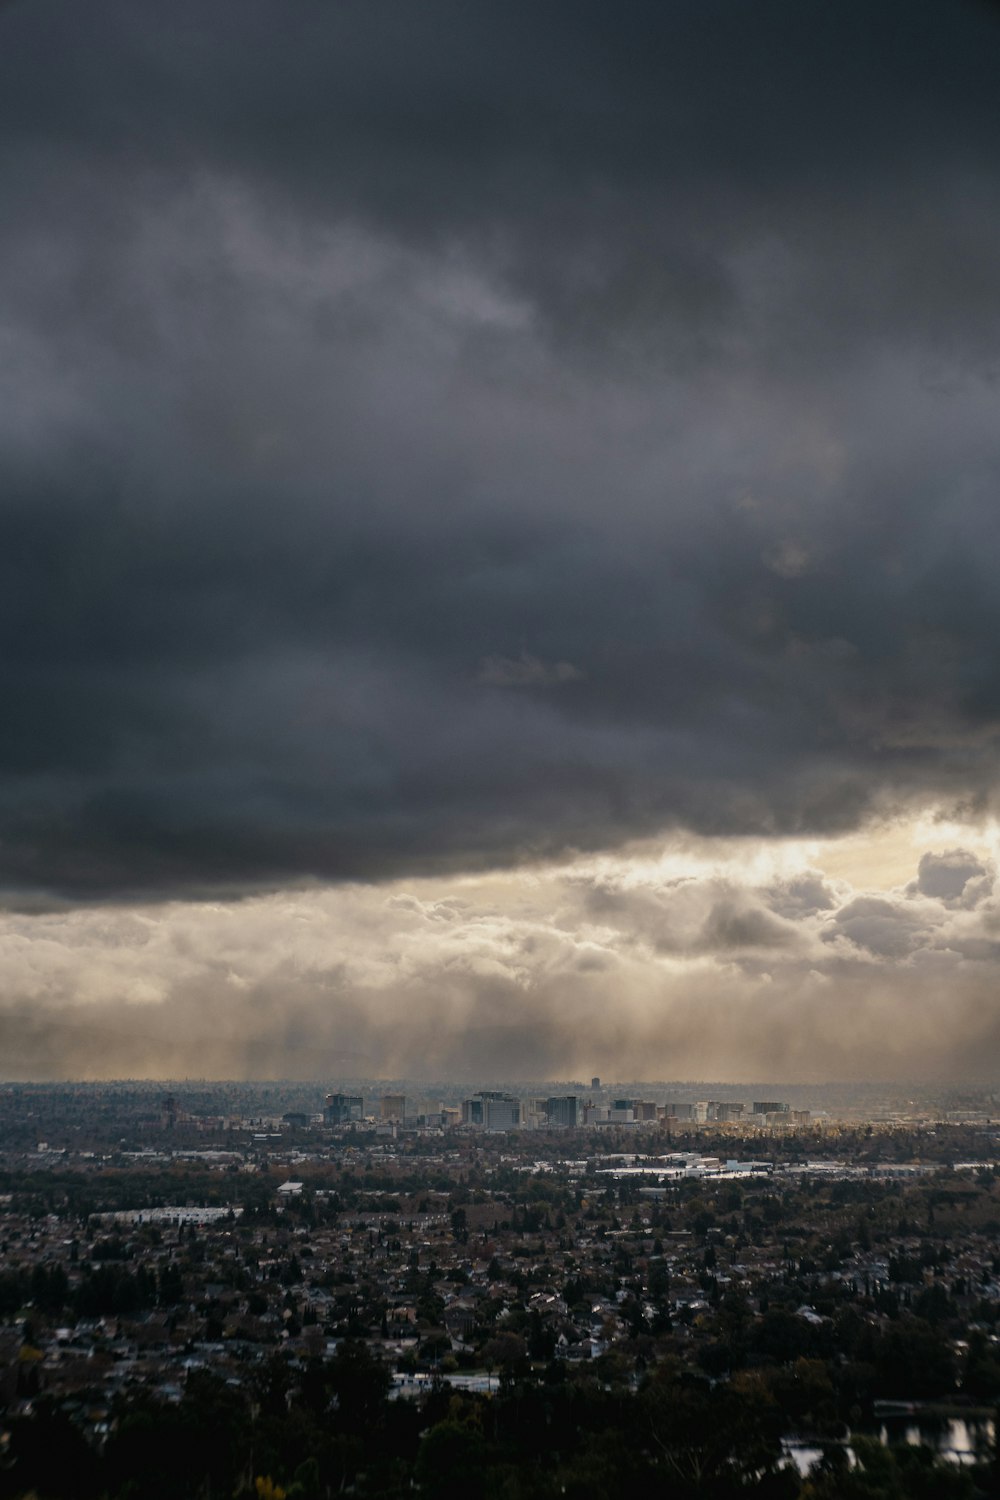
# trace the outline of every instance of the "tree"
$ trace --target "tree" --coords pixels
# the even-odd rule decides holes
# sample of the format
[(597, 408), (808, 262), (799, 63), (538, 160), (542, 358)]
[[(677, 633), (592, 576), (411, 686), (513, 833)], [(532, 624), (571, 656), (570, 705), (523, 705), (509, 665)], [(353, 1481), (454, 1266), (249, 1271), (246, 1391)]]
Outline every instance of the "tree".
[(481, 1431), (467, 1423), (449, 1419), (434, 1426), (424, 1436), (418, 1452), (414, 1473), (422, 1493), (432, 1500), (467, 1500), (470, 1495), (482, 1494), (486, 1447)]
[(527, 1371), (527, 1347), (525, 1341), (520, 1335), (508, 1332), (502, 1332), (487, 1342), (483, 1350), (483, 1357), (489, 1371), (495, 1368), (499, 1370), (501, 1386), (509, 1387), (514, 1381), (517, 1375)]
[(378, 1420), (383, 1410), (391, 1379), (384, 1365), (371, 1355), (363, 1342), (352, 1340), (343, 1340), (328, 1367), (330, 1388), (337, 1401), (340, 1425), (350, 1431), (370, 1429)]

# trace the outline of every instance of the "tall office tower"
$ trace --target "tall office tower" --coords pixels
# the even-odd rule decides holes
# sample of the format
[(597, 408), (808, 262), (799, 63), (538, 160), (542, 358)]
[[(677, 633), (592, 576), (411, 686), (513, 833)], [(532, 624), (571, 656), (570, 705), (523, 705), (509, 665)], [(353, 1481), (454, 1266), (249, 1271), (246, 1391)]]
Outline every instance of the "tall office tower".
[(579, 1101), (578, 1096), (554, 1096), (547, 1099), (545, 1109), (549, 1125), (572, 1128), (577, 1127), (579, 1115)]
[(522, 1122), (521, 1101), (514, 1096), (500, 1091), (483, 1091), (462, 1102), (462, 1122), (469, 1125), (480, 1126), (489, 1130), (509, 1129), (519, 1127)]
[(478, 1096), (463, 1100), (461, 1108), (461, 1117), (463, 1125), (483, 1126), (484, 1122), (484, 1101), (482, 1097)]
[(339, 1125), (355, 1121), (361, 1121), (364, 1117), (364, 1102), (362, 1096), (351, 1096), (340, 1093), (332, 1093), (325, 1096), (324, 1123), (331, 1125)]
[(517, 1128), (521, 1125), (521, 1104), (519, 1099), (511, 1095), (504, 1094), (491, 1096), (485, 1100), (485, 1125), (488, 1130), (505, 1130)]

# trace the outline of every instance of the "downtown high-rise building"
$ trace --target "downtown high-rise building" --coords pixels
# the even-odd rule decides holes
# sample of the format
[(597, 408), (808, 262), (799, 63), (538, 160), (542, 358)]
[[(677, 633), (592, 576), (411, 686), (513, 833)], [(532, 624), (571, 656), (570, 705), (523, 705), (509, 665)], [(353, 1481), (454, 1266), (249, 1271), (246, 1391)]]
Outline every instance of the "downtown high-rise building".
[(327, 1125), (339, 1125), (364, 1120), (364, 1101), (362, 1096), (354, 1096), (341, 1093), (331, 1093), (325, 1097), (324, 1120)]
[(579, 1120), (580, 1110), (580, 1102), (578, 1096), (555, 1096), (548, 1098), (545, 1102), (545, 1112), (549, 1126), (576, 1128)]

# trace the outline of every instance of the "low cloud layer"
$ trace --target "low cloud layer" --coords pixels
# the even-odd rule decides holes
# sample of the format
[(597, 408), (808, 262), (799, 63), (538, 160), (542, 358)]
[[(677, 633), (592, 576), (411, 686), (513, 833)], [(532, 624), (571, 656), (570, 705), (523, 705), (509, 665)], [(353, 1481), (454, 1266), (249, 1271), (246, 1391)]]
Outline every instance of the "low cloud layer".
[[(24, 0), (0, 8), (0, 155), (5, 191), (0, 290), (0, 887), (11, 906), (223, 896), (315, 880), (380, 881), (530, 863), (672, 829), (771, 837), (840, 832), (890, 810), (941, 800), (985, 818), (996, 796), (1000, 670), (996, 264), (1000, 264), (995, 7), (874, 0), (816, 9), (791, 0), (603, 5), (377, 0), (364, 5)], [(786, 937), (795, 903), (768, 914), (722, 904), (691, 941), (723, 948)], [(916, 878), (931, 899), (959, 878), (926, 869)], [(876, 942), (878, 913), (844, 918)]]
[(706, 845), (686, 876), (655, 851), (538, 869), (532, 877), (494, 876), (381, 887), (351, 885), (262, 896), (231, 904), (183, 903), (5, 917), (0, 924), (0, 1042), (7, 1076), (137, 1076), (449, 1077), (685, 1076), (728, 1079), (989, 1078), (1000, 1065), (1000, 1022), (992, 998), (1000, 981), (1000, 893), (994, 893), (994, 859), (953, 849), (927, 852), (918, 864), (978, 869), (976, 903), (922, 891), (916, 881), (888, 890), (862, 891), (804, 862), (801, 848), (778, 846), (751, 870), (734, 847), (710, 856)]

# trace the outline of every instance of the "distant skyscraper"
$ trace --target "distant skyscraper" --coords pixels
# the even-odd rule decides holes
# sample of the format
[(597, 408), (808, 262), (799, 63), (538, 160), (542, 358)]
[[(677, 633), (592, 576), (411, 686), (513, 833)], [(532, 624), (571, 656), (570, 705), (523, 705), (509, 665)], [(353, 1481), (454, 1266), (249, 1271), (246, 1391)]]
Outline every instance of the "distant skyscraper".
[(383, 1095), (380, 1104), (380, 1116), (383, 1121), (400, 1120), (405, 1119), (405, 1096), (396, 1094)]
[(517, 1128), (521, 1125), (521, 1104), (519, 1099), (509, 1094), (486, 1099), (486, 1115), (485, 1124), (487, 1129), (496, 1130), (505, 1130)]
[(496, 1091), (481, 1091), (475, 1096), (462, 1102), (462, 1123), (494, 1130), (512, 1129), (521, 1126), (521, 1102), (515, 1096)]
[(364, 1116), (364, 1102), (362, 1096), (350, 1096), (340, 1093), (331, 1093), (325, 1097), (324, 1122), (332, 1126), (362, 1120)]
[(591, 1090), (600, 1090), (601, 1086), (601, 1081), (599, 1076), (593, 1076), (591, 1082)]
[(556, 1096), (547, 1098), (545, 1109), (549, 1125), (574, 1128), (578, 1125), (579, 1111), (579, 1098), (575, 1096)]

